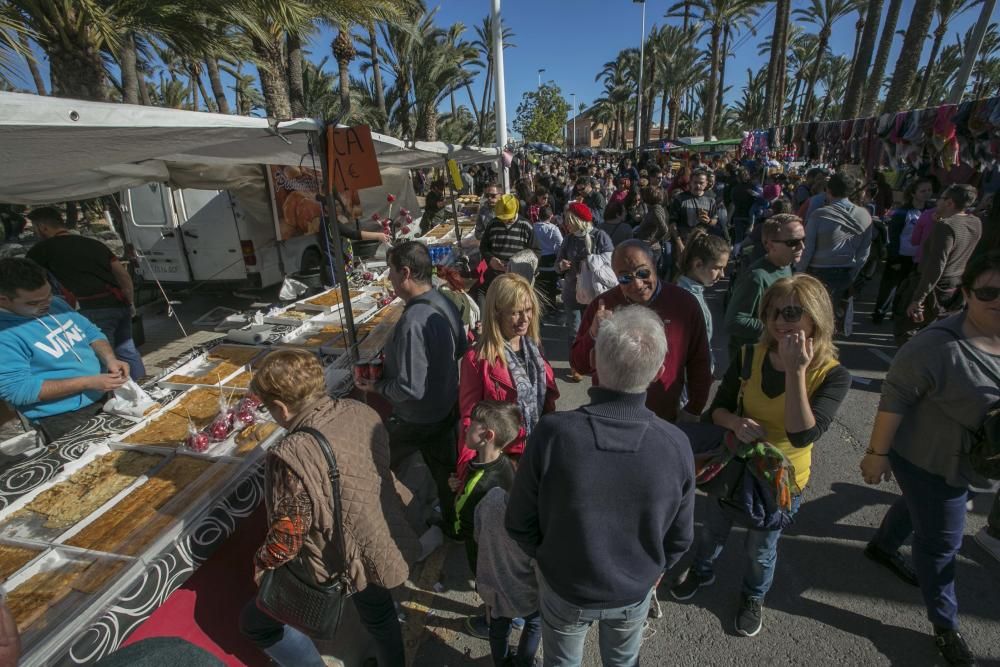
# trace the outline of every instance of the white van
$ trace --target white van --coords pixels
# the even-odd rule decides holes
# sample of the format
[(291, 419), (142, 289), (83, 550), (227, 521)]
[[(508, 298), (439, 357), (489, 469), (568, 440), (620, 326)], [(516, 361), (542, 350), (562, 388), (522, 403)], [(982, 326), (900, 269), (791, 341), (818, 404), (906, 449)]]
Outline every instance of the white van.
[[(173, 185), (154, 182), (131, 188), (121, 193), (122, 216), (127, 256), (135, 258), (137, 272), (143, 279), (173, 285), (209, 282), (231, 282), (253, 287), (265, 287), (280, 283), (284, 276), (318, 268), (321, 261), (320, 237), (316, 232), (278, 240), (279, 215), (271, 182), (264, 167), (243, 167), (237, 178), (232, 167), (221, 176), (217, 167), (211, 170), (215, 178), (196, 178), (197, 170), (178, 169)], [(395, 195), (394, 214), (401, 208), (408, 208), (418, 217), (416, 198), (408, 170), (386, 168), (382, 172), (383, 186), (361, 191), (362, 221), (367, 221), (375, 213), (385, 216), (388, 208), (387, 194)], [(223, 189), (200, 189), (202, 183), (212, 186), (229, 185)]]

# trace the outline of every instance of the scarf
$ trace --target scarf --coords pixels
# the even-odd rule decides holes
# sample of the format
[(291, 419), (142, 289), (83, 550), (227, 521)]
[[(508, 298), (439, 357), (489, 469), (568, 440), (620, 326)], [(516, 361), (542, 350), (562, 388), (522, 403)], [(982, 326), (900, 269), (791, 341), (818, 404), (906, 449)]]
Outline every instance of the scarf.
[(547, 391), (545, 364), (537, 345), (527, 337), (521, 337), (521, 349), (524, 354), (524, 359), (512, 349), (509, 343), (505, 343), (505, 355), (507, 366), (517, 393), (517, 402), (522, 415), (522, 421), (525, 431), (525, 438), (529, 435), (539, 420)]

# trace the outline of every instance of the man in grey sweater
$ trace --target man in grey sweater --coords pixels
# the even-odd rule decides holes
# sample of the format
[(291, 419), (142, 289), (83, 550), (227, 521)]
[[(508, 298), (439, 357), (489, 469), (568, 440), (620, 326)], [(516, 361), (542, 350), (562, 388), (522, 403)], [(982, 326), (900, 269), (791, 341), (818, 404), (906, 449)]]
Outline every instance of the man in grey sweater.
[(962, 274), (982, 235), (982, 224), (980, 219), (964, 212), (976, 201), (977, 191), (970, 185), (954, 184), (946, 189), (939, 200), (934, 213), (936, 221), (924, 246), (922, 261), (919, 266), (920, 277), (907, 309), (908, 318), (918, 324), (924, 322), (926, 309), (929, 322), (962, 309), (964, 301), (959, 286)]
[(379, 393), (392, 405), (393, 411), (388, 423), (392, 467), (414, 451), (420, 451), (435, 482), (445, 526), (454, 527), (454, 505), (447, 479), (456, 467), (457, 443), (458, 360), (465, 352), (467, 341), (459, 312), (450, 300), (432, 287), (433, 266), (426, 246), (418, 242), (408, 242), (390, 249), (388, 256), (389, 278), (395, 292), (406, 304), (404, 311), (384, 349), (384, 376), (379, 380), (356, 380), (356, 386), (363, 391)]
[(808, 218), (806, 226), (806, 246), (801, 258), (796, 265), (797, 271), (810, 273), (823, 282), (829, 292), (839, 319), (840, 311), (838, 307), (866, 262), (870, 251), (873, 230), (871, 216), (866, 209), (851, 202), (849, 196), (857, 189), (853, 177), (839, 173), (831, 177), (827, 184), (829, 203), (813, 212)]

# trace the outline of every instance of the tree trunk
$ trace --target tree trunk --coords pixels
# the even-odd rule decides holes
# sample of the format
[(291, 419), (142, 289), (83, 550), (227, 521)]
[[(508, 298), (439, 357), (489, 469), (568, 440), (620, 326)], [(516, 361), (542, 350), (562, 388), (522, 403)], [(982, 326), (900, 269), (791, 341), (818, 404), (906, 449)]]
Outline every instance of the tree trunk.
[(479, 119), (479, 113), (480, 113), (473, 95), (470, 82), (466, 80), (465, 87), (470, 103), (473, 113), (474, 118)]
[(704, 110), (703, 129), (704, 141), (711, 141), (714, 130), (720, 59), (720, 45), (722, 28), (721, 24), (713, 24), (711, 31), (711, 39), (710, 52), (711, 56), (706, 105)]
[(883, 113), (897, 112), (902, 109), (915, 81), (917, 69), (921, 58), (923, 43), (933, 17), (935, 0), (916, 0), (911, 17), (896, 64), (892, 80), (883, 109)]
[(426, 119), (425, 124), (425, 137), (427, 141), (437, 141), (437, 129), (438, 113), (435, 105), (430, 105), (425, 115)]
[(675, 139), (678, 134), (680, 104), (677, 95), (672, 95), (669, 101), (669, 114), (670, 138)]
[(292, 114), (297, 117), (305, 117), (303, 69), (303, 57), (301, 35), (291, 32), (286, 35), (286, 48), (288, 63), (287, 67), (289, 100)]
[(342, 113), (348, 114), (351, 110), (350, 87), (349, 63), (345, 60), (338, 63), (341, 106)]
[(133, 32), (128, 32), (123, 38), (119, 56), (119, 63), (121, 75), (122, 93), (122, 101), (127, 104), (139, 105), (139, 77), (137, 67), (137, 55)]
[(819, 72), (825, 52), (827, 48), (830, 32), (828, 28), (824, 28), (820, 31), (816, 57), (812, 67), (808, 79), (805, 96), (805, 100), (802, 106), (802, 113), (800, 119), (803, 121), (810, 121), (813, 110), (813, 105), (815, 97), (814, 89), (818, 79)]
[(781, 44), (776, 74), (777, 89), (775, 99), (776, 107), (774, 111), (778, 126), (783, 124), (787, 81), (787, 57), (789, 36), (790, 6), (790, 0), (785, 0), (779, 7), (781, 14)]
[(866, 22), (860, 40), (857, 54), (852, 65), (852, 70), (848, 83), (841, 115), (845, 119), (858, 118), (864, 86), (867, 79), (867, 74), (878, 31), (882, 8), (883, 0), (869, 0)]
[(889, 0), (889, 4), (885, 22), (870, 77), (868, 78), (860, 113), (860, 117), (868, 117), (873, 113), (882, 85), (882, 81), (895, 34), (896, 28), (901, 7), (902, 0)]
[(195, 69), (189, 64), (186, 61), (183, 66), (189, 77), (192, 105), (192, 110), (197, 111), (199, 108), (199, 90), (196, 73)]
[(867, 24), (866, 17), (866, 8), (862, 5), (858, 7), (858, 13), (859, 17), (855, 25), (856, 31), (852, 55), (852, 68), (854, 62), (857, 60), (863, 31)]
[(660, 113), (659, 123), (660, 131), (660, 140), (662, 141), (666, 139), (672, 139), (673, 135), (668, 130), (666, 123), (666, 116), (668, 101), (668, 95), (666, 90), (664, 90), (661, 96)]
[(201, 75), (201, 69), (200, 62), (196, 61), (192, 63), (192, 71), (202, 100), (204, 100), (205, 106), (208, 111), (217, 112), (217, 108), (214, 103), (214, 102), (208, 94)]
[(493, 71), (493, 62), (491, 57), (487, 65), (486, 79), (484, 85), (481, 108), (482, 114), (479, 120), (479, 145), (486, 145), (485, 136), (485, 128), (487, 112), (489, 105), (489, 94), (492, 85)]
[(728, 52), (731, 33), (731, 27), (728, 22), (724, 28), (723, 32), (722, 53), (722, 57), (719, 72), (719, 82), (716, 101), (716, 124), (721, 124), (721, 120), (724, 107), (723, 100), (725, 88), (725, 80), (726, 66), (728, 58)]
[(81, 35), (68, 35), (73, 44), (67, 45), (60, 39), (56, 41), (47, 41), (45, 46), (50, 62), (50, 74), (52, 82), (52, 94), (56, 96), (96, 101), (110, 101), (109, 91), (100, 49), (90, 43), (81, 43), (85, 38)]
[[(375, 89), (376, 105), (383, 119), (387, 119), (387, 112), (379, 58), (377, 37), (375, 31), (374, 22), (369, 22), (367, 27), (370, 45), (371, 64)], [(385, 129), (385, 126), (379, 129)]]
[(19, 31), (18, 38), (20, 43), (25, 52), (25, 59), (36, 88), (37, 94), (44, 96), (47, 95), (44, 81), (31, 50), (29, 39), (25, 33)]
[(281, 45), (277, 40), (267, 43), (254, 40), (254, 51), (258, 59), (257, 69), (268, 116), (281, 120), (289, 119), (292, 117), (285, 65)]
[(221, 77), (218, 62), (214, 57), (208, 57), (205, 62), (210, 83), (219, 113), (226, 114), (230, 114), (231, 110), (221, 81)]
[(145, 73), (140, 73), (139, 78), (139, 93), (140, 103), (144, 106), (152, 106), (152, 103), (149, 92), (149, 83), (144, 74)]
[(932, 76), (942, 42), (947, 32), (947, 22), (943, 21), (936, 29), (934, 33), (934, 40), (932, 44), (932, 48), (916, 98), (913, 102), (913, 108), (919, 108), (931, 102), (924, 97), (928, 91), (928, 87)]
[(795, 86), (793, 90), (789, 112), (789, 122), (794, 121), (796, 113), (799, 108), (798, 101), (803, 80), (801, 76), (797, 76)]

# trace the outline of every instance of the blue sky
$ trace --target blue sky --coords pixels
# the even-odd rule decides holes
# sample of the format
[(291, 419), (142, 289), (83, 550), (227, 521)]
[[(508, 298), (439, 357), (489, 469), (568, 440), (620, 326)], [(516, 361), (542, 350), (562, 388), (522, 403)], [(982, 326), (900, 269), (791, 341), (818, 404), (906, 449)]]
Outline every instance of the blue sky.
[[(503, 23), (513, 30), (515, 47), (505, 50), (508, 118), (510, 123), (523, 93), (537, 86), (539, 68), (545, 68), (542, 79), (559, 85), (568, 101), (574, 92), (578, 103), (590, 103), (601, 94), (602, 86), (594, 80), (604, 63), (613, 59), (621, 49), (637, 46), (640, 40), (642, 7), (631, 0), (502, 0)], [(736, 54), (727, 65), (727, 84), (733, 86), (726, 99), (730, 101), (740, 96), (747, 68), (755, 70), (766, 64), (766, 58), (757, 54), (758, 44), (770, 34), (773, 24), (773, 2), (761, 9), (757, 35), (741, 35), (736, 41)], [(437, 22), (443, 26), (461, 21), (466, 27), (466, 40), (475, 39), (474, 28), (490, 10), (491, 0), (426, 0), (429, 7), (438, 7)], [(830, 45), (834, 53), (850, 55), (854, 44), (856, 14), (835, 23)], [(337, 68), (329, 47), (336, 33), (322, 28), (313, 37), (308, 47), (315, 62), (330, 54), (327, 66), (332, 72)], [(680, 25), (681, 19), (667, 19), (663, 16), (675, 0), (647, 0), (646, 5), (646, 29), (669, 22)], [(979, 5), (952, 20), (945, 43), (954, 42), (956, 32), (964, 33), (975, 21), (980, 11)], [(904, 30), (913, 10), (914, 0), (904, 0), (897, 30)], [(887, 70), (891, 73), (902, 39), (897, 36)], [(26, 69), (22, 64), (19, 68), (24, 87), (34, 90)], [(479, 77), (473, 87), (479, 102), (483, 77)], [(807, 0), (792, 0), (792, 9), (807, 6)], [(930, 42), (925, 43), (923, 58), (929, 57)], [(458, 103), (468, 105), (465, 94), (457, 96)], [(807, 31), (816, 32), (814, 27), (802, 25)], [(47, 69), (43, 56), (41, 66)], [(660, 117), (657, 109), (653, 119)], [(233, 85), (227, 79), (223, 85)]]

